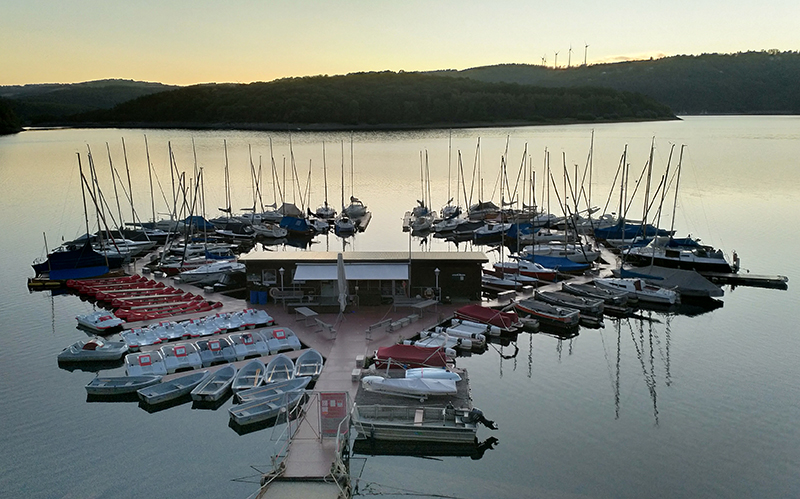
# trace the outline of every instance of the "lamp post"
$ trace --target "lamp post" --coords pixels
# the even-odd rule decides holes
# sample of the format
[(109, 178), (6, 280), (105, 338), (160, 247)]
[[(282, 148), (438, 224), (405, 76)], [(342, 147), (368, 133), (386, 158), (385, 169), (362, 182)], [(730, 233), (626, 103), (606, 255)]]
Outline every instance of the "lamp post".
[(435, 278), (436, 298), (438, 302), (440, 299), (439, 278), (440, 272), (441, 272), (439, 268), (438, 267), (434, 269)]
[(281, 291), (285, 290), (284, 289), (284, 276), (285, 270), (282, 266), (279, 270), (281, 281)]

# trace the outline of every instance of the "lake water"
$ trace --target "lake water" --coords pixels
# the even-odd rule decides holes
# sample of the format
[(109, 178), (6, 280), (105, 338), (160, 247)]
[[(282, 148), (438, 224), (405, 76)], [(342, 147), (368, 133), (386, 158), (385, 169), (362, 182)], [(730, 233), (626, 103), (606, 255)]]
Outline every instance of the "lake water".
[(256, 474), (250, 466), (268, 470), (270, 429), (240, 436), (228, 427), (227, 405), (215, 411), (191, 409), (189, 404), (150, 414), (133, 403), (87, 403), (84, 386), (95, 373), (60, 369), (55, 358), (62, 348), (86, 335), (75, 328), (74, 316), (92, 311), (92, 305), (74, 296), (26, 291), (32, 259), (44, 254), (43, 232), (52, 247), (85, 231), (76, 152), (85, 165), (89, 145), (107, 198), (112, 200), (106, 141), (116, 168), (126, 177), (121, 138), (125, 140), (136, 208), (144, 219), (152, 217), (144, 142), (145, 133), (157, 181), (156, 211), (166, 212), (171, 189), (167, 146), (171, 143), (178, 169), (194, 177), (192, 143), (204, 178), (207, 216), (216, 216), (225, 199), (223, 139), (227, 141), (233, 210), (253, 205), (248, 147), (264, 171), (263, 200), (272, 203), (270, 138), (277, 171), (291, 178), (292, 158), (303, 185), (312, 166), (310, 199), (286, 180), (286, 200), (314, 208), (324, 201), (322, 143), (325, 142), (329, 203), (340, 205), (343, 162), (346, 180), (345, 196), (359, 196), (374, 214), (368, 230), (345, 243), (333, 236), (317, 238), (311, 250), (464, 250), (444, 241), (411, 239), (401, 230), (402, 216), (421, 196), (420, 155), (427, 152), (432, 205), (437, 208), (447, 202), (449, 162), (451, 197), (456, 197), (456, 167), (459, 150), (469, 192), (479, 137), (484, 200), (494, 193), (501, 156), (506, 148), (512, 187), (526, 147), (541, 183), (544, 151), (547, 147), (556, 182), (562, 182), (562, 164), (583, 170), (594, 129), (592, 204), (604, 206), (626, 143), (632, 183), (647, 162), (651, 141), (655, 136), (654, 180), (663, 173), (671, 144), (686, 144), (675, 225), (679, 235), (689, 233), (742, 258), (742, 268), (756, 274), (789, 275), (789, 291), (726, 286), (723, 307), (696, 316), (648, 314), (653, 321), (607, 319), (603, 330), (584, 329), (570, 341), (543, 335), (520, 334), (516, 342), (457, 362), (471, 373), (473, 402), (501, 427), (499, 431), (480, 430), (479, 437), (500, 440), (479, 459), (359, 456), (350, 463), (362, 494), (429, 495), (460, 498), (797, 497), (800, 492), (800, 379), (797, 284), (799, 236), (794, 216), (800, 196), (800, 117), (688, 117), (677, 122), (363, 133), (352, 134), (355, 186), (350, 186), (350, 133), (282, 133), (112, 129), (30, 131), (0, 139), (1, 282), (0, 415), (4, 428), (0, 458), (0, 497), (247, 497), (257, 486), (232, 479)]

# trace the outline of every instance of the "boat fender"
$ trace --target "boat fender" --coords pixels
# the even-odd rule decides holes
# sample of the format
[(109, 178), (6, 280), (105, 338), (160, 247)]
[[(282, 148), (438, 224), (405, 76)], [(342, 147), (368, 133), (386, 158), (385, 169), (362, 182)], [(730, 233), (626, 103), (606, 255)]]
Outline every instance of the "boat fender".
[(472, 423), (480, 423), (492, 430), (496, 430), (497, 428), (496, 424), (492, 421), (485, 418), (482, 411), (478, 408), (474, 408), (470, 410), (467, 416), (467, 420)]

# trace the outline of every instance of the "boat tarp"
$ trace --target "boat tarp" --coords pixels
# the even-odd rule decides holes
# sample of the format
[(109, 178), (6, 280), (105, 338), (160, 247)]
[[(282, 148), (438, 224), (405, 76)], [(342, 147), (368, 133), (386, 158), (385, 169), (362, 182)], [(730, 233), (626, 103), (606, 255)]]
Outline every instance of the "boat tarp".
[(404, 345), (399, 344), (390, 346), (377, 348), (376, 360), (385, 362), (391, 358), (394, 364), (403, 364), (415, 366), (436, 367), (444, 367), (448, 364), (445, 352), (443, 348), (421, 347), (413, 345)]
[[(378, 264), (365, 263), (351, 264), (344, 263), (346, 280), (368, 281), (373, 280), (409, 280), (409, 264), (386, 263)], [(298, 281), (334, 281), (338, 280), (337, 269), (337, 264), (308, 264), (298, 263), (293, 280)]]
[[(675, 288), (681, 295), (699, 297), (718, 297), (723, 296), (724, 292), (720, 287), (714, 284), (694, 270), (690, 270), (676, 269), (652, 265), (647, 267), (637, 267), (634, 272), (644, 280), (665, 288)], [(629, 269), (622, 268), (619, 273), (624, 277), (626, 273), (632, 273)]]

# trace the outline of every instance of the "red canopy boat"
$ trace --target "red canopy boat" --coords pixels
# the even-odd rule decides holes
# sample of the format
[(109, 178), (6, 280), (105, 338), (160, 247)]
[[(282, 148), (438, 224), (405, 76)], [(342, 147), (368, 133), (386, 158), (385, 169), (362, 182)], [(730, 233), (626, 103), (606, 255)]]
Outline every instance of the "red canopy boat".
[(475, 304), (462, 306), (453, 313), (457, 318), (481, 323), (498, 327), (501, 331), (512, 332), (523, 326), (516, 312), (505, 312)]
[(447, 363), (447, 358), (443, 347), (421, 347), (413, 345), (406, 345), (398, 344), (387, 347), (381, 347), (376, 351), (375, 360), (375, 364), (378, 369), (391, 367), (400, 368), (441, 367), (446, 367)]

